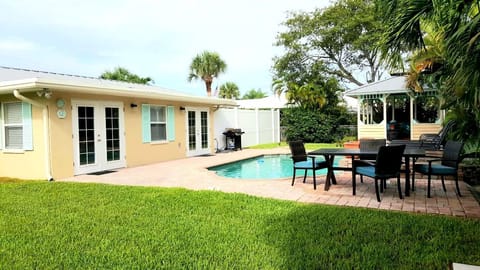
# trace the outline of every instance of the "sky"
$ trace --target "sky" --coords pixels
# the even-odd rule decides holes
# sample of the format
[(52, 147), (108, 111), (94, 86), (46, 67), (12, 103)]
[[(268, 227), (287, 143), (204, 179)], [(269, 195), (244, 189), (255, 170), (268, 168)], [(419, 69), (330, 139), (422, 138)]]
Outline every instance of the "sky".
[(227, 71), (212, 83), (214, 88), (228, 81), (233, 82), (238, 85), (242, 95), (252, 89), (258, 89), (271, 95), (272, 57), (282, 55), (282, 48), (274, 46), (277, 34), (284, 30), (281, 25), (288, 17), (288, 11), (311, 11), (331, 5), (330, 0), (253, 0), (233, 1), (211, 0), (55, 0), (15, 0), (0, 2), (0, 66), (21, 68), (53, 72), (97, 77), (105, 71), (110, 71), (117, 67), (123, 67), (140, 76), (153, 78), (156, 86), (205, 97), (206, 93), (203, 81), (188, 82), (189, 66), (194, 57), (205, 50), (217, 52), (227, 65)]

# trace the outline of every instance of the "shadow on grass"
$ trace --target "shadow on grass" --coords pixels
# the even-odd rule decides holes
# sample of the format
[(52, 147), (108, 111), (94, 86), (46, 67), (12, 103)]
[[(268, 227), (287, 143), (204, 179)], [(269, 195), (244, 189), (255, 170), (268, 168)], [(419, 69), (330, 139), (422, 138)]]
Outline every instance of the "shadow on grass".
[(469, 220), (440, 216), (438, 217), (412, 214), (396, 213), (366, 209), (318, 206), (313, 208), (312, 205), (298, 208), (287, 216), (271, 217), (266, 226), (265, 240), (270, 245), (275, 246), (283, 259), (281, 268), (288, 269), (326, 269), (330, 268), (339, 269), (444, 269), (452, 262), (459, 262), (480, 265), (480, 235), (478, 230), (474, 231), (470, 228), (479, 228), (480, 222), (476, 220)]

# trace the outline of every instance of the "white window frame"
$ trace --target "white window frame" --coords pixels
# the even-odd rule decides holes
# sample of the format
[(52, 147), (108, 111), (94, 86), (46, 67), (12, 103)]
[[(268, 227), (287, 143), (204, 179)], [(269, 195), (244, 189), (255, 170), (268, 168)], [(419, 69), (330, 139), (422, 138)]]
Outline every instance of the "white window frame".
[[(23, 116), (22, 102), (3, 102), (1, 108), (1, 118), (2, 122), (0, 123), (2, 124), (1, 133), (0, 138), (1, 136), (1, 145), (3, 150), (6, 151), (13, 151), (11, 152), (19, 151), (23, 151), (24, 149), (25, 144), (23, 136), (25, 131)], [(10, 127), (20, 127), (22, 131), (21, 136), (22, 141), (22, 145), (18, 148), (13, 148), (7, 147), (7, 134), (6, 129)], [(6, 119), (5, 119), (7, 104), (19, 104), (20, 106), (21, 123), (7, 123)]]
[[(153, 109), (158, 109), (163, 108), (163, 117), (164, 121), (153, 121), (150, 117), (150, 123), (151, 141), (154, 142), (166, 142), (168, 137), (168, 133), (167, 126), (168, 128), (167, 121), (167, 106), (161, 105), (150, 105), (150, 113), (151, 113)], [(163, 125), (165, 133), (164, 134), (163, 139), (157, 140), (152, 139), (154, 138), (154, 137), (152, 133), (154, 132), (153, 125)], [(163, 136), (159, 136), (157, 137), (161, 137)], [(160, 135), (162, 134), (157, 134)]]

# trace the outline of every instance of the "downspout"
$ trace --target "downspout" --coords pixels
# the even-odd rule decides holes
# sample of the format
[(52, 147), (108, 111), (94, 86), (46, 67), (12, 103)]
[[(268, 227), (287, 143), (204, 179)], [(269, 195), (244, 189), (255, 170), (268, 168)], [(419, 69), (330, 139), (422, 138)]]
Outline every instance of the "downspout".
[(37, 107), (42, 108), (43, 120), (44, 137), (45, 153), (45, 168), (46, 176), (48, 181), (53, 181), (53, 178), (51, 173), (50, 150), (50, 136), (48, 122), (49, 121), (48, 116), (48, 109), (47, 105), (38, 102), (28, 98), (22, 95), (21, 94), (18, 90), (14, 90), (13, 95), (18, 99)]

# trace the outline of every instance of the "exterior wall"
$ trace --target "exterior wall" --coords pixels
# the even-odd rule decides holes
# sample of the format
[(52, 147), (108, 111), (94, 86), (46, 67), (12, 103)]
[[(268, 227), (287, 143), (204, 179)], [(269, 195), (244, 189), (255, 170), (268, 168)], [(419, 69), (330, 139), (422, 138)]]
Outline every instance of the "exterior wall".
[[(180, 111), (180, 104), (171, 102), (156, 100), (123, 98), (107, 96), (96, 96), (55, 92), (52, 101), (60, 98), (64, 99), (66, 103), (67, 117), (63, 119), (56, 118), (56, 109), (50, 112), (51, 121), (52, 155), (52, 173), (55, 178), (71, 177), (74, 173), (74, 153), (72, 141), (73, 128), (72, 125), (72, 99), (81, 100), (112, 101), (124, 103), (125, 150), (126, 167), (131, 167), (186, 157), (186, 151), (185, 144), (186, 140), (185, 129), (185, 115), (184, 111)], [(164, 105), (175, 106), (175, 141), (158, 143), (142, 143), (142, 137), (141, 104)], [(137, 107), (130, 107), (131, 103), (137, 104)]]
[(383, 121), (379, 124), (371, 125), (366, 125), (359, 121), (358, 130), (358, 139), (370, 138), (377, 139), (381, 139), (386, 138), (386, 126), (385, 121)]
[[(43, 133), (43, 113), (41, 108), (32, 106), (32, 118), (33, 140), (33, 151), (14, 151), (2, 149), (0, 151), (0, 177), (6, 177), (26, 179), (47, 179), (45, 159), (44, 134)], [(0, 102), (20, 101), (11, 95), (0, 96)], [(37, 97), (31, 94), (26, 96), (33, 99)]]
[(421, 134), (438, 134), (442, 127), (441, 124), (435, 124), (417, 123), (413, 123), (412, 125), (411, 136), (412, 140), (418, 140)]
[[(87, 95), (79, 93), (64, 92), (55, 90), (50, 99), (38, 98), (34, 92), (23, 95), (48, 106), (50, 144), (51, 158), (51, 172), (54, 179), (70, 177), (74, 175), (74, 158), (72, 110), (72, 100), (88, 100), (123, 103), (124, 107), (125, 148), (124, 153), (127, 167), (131, 167), (169, 160), (178, 159), (186, 157), (186, 115), (184, 110), (180, 110), (180, 107), (196, 107), (209, 108), (210, 116), (210, 142), (213, 142), (214, 131), (213, 126), (214, 117), (213, 110), (209, 105), (193, 104), (186, 104), (164, 100), (155, 100), (115, 97), (103, 95)], [(12, 177), (26, 179), (46, 179), (47, 173), (45, 162), (45, 146), (42, 109), (32, 105), (33, 145), (35, 150), (16, 153), (0, 150), (0, 177)], [(142, 104), (174, 106), (175, 111), (175, 140), (159, 143), (142, 143)], [(65, 102), (66, 117), (62, 119), (57, 116), (56, 100), (62, 98)], [(0, 96), (0, 102), (11, 101), (19, 101), (12, 95)], [(214, 144), (210, 143), (210, 153), (214, 148)], [(133, 102), (137, 107), (130, 107)]]

